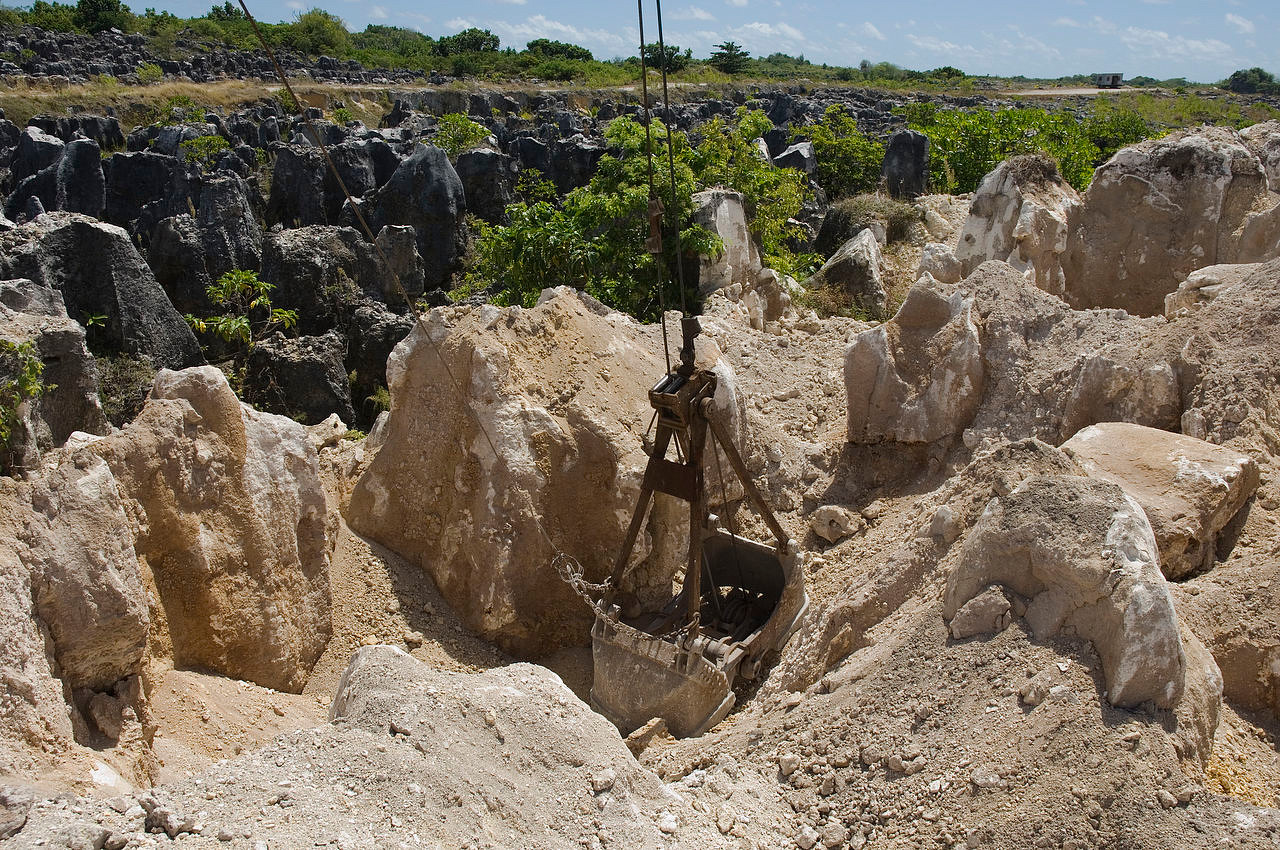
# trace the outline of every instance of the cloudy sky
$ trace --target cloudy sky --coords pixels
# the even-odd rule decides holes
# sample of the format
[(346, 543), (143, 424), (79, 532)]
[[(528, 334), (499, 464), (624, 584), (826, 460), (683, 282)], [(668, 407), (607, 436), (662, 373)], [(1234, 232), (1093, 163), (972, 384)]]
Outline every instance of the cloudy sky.
[[(893, 62), (908, 68), (925, 69), (950, 64), (968, 72), (1051, 77), (1104, 70), (1163, 78), (1183, 76), (1195, 81), (1217, 81), (1238, 68), (1261, 66), (1280, 74), (1280, 5), (1274, 0), (1111, 0), (1048, 0), (1042, 4), (1023, 0), (980, 0), (976, 2), (925, 0), (901, 5), (833, 0), (668, 0), (663, 5), (667, 40), (705, 57), (715, 43), (734, 40), (755, 55), (783, 52), (830, 64), (855, 65), (863, 59)], [(501, 37), (504, 46), (522, 47), (531, 38), (545, 37), (582, 44), (602, 59), (636, 54), (636, 4), (627, 0), (414, 0), (323, 0), (251, 0), (249, 9), (264, 20), (284, 20), (316, 4), (342, 17), (353, 30), (372, 22), (412, 27), (435, 37), (472, 26), (490, 29)], [(156, 6), (186, 16), (206, 12), (211, 0), (171, 0)], [(654, 0), (645, 0), (648, 40), (652, 40)]]

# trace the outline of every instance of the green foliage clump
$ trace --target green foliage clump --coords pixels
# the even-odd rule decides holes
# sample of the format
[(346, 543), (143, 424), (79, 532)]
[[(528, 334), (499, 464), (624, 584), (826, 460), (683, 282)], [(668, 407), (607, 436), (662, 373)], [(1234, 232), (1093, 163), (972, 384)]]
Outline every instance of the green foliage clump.
[(340, 125), (345, 125), (355, 120), (354, 115), (350, 109), (344, 106), (339, 106), (334, 108), (332, 115), (334, 122)]
[(1260, 67), (1238, 70), (1231, 74), (1229, 78), (1222, 83), (1222, 87), (1238, 93), (1280, 94), (1280, 84), (1272, 73)]
[(302, 112), (302, 108), (289, 89), (282, 86), (281, 88), (273, 92), (272, 97), (280, 106), (288, 116), (298, 115)]
[[(758, 158), (752, 142), (769, 122), (761, 113), (741, 109), (733, 121), (715, 120), (702, 128), (703, 139), (695, 148), (684, 133), (671, 133), (675, 188), (673, 193), (667, 166), (668, 129), (656, 119), (650, 123), (651, 142), (643, 124), (627, 116), (611, 122), (604, 132), (610, 147), (589, 184), (569, 193), (557, 203), (546, 184), (536, 178), (518, 187), (522, 200), (507, 207), (507, 225), (478, 224), (467, 289), (498, 289), (498, 301), (531, 305), (543, 288), (563, 284), (582, 289), (607, 304), (641, 318), (655, 319), (660, 311), (656, 280), (661, 271), (666, 305), (680, 304), (676, 263), (689, 262), (698, 254), (715, 254), (724, 248), (717, 236), (692, 222), (694, 192), (717, 184), (743, 193), (753, 232), (769, 265), (786, 272), (814, 260), (796, 257), (787, 243), (795, 235), (789, 222), (806, 198), (807, 184), (799, 172), (774, 168)], [(656, 190), (665, 207), (666, 237), (658, 259), (646, 250), (650, 190), (648, 153), (654, 155)]]
[(822, 120), (804, 129), (812, 143), (817, 163), (816, 181), (834, 198), (845, 197), (874, 189), (879, 182), (885, 151), (883, 144), (865, 135), (858, 129), (856, 119), (840, 105), (832, 105), (826, 110)]
[(462, 153), (480, 146), (490, 135), (488, 129), (460, 113), (449, 113), (439, 117), (436, 132), (432, 139), (432, 143), (446, 152), (451, 160)]
[(663, 46), (656, 43), (644, 45), (644, 57), (648, 67), (657, 70), (664, 70), (669, 73), (676, 73), (688, 67), (692, 61), (692, 52), (689, 48), (682, 51), (678, 46), (669, 44)]
[(297, 311), (274, 308), (269, 297), (275, 285), (262, 281), (254, 271), (237, 269), (226, 273), (207, 288), (206, 293), (211, 301), (222, 310), (220, 314), (202, 319), (189, 314), (184, 317), (196, 332), (202, 333), (211, 332), (227, 342), (239, 343), (240, 349), (238, 359), (243, 359), (256, 344), (268, 333), (278, 329), (287, 330), (297, 325)]
[(181, 158), (185, 161), (195, 163), (203, 170), (212, 166), (222, 154), (230, 149), (230, 145), (226, 139), (218, 135), (208, 135), (186, 140), (180, 143), (178, 147)]
[(172, 126), (197, 121), (202, 118), (202, 109), (187, 95), (177, 95), (167, 99), (163, 105), (159, 108), (156, 123), (165, 126)]
[(322, 55), (338, 55), (346, 52), (350, 47), (349, 34), (342, 20), (337, 16), (318, 8), (313, 8), (298, 15), (296, 20), (284, 35), (284, 45), (301, 53), (315, 56)]
[(163, 72), (159, 65), (152, 63), (143, 63), (137, 68), (136, 75), (139, 83), (143, 85), (148, 85), (159, 83), (163, 77)]
[(750, 54), (734, 41), (726, 41), (716, 46), (709, 59), (709, 63), (722, 72), (731, 75), (741, 74), (747, 70), (750, 64), (749, 59)]
[(34, 343), (29, 341), (17, 343), (0, 338), (0, 447), (7, 447), (14, 434), (14, 430), (19, 421), (21, 404), (36, 399), (56, 387), (43, 383), (43, 363), (35, 349)]
[(1071, 115), (1049, 113), (1041, 109), (963, 110), (940, 110), (930, 108), (913, 110), (908, 116), (910, 127), (926, 134), (930, 142), (930, 178), (933, 191), (955, 194), (974, 191), (982, 179), (1004, 159), (1021, 154), (1045, 153), (1056, 161), (1063, 178), (1078, 190), (1086, 189), (1101, 155), (1100, 149), (1089, 137), (1081, 123)]
[(528, 42), (525, 49), (530, 53), (551, 59), (558, 59), (583, 62), (591, 62), (594, 57), (590, 50), (576, 45), (544, 38), (539, 38)]
[(435, 45), (435, 53), (440, 56), (447, 56), (470, 53), (476, 53), (497, 52), (500, 46), (500, 38), (488, 30), (471, 27), (459, 33), (439, 39)]
[(119, 0), (78, 0), (75, 8), (74, 19), (76, 26), (85, 32), (96, 33), (113, 28), (127, 30), (132, 28), (133, 18), (127, 7), (123, 6)]
[(23, 17), (23, 24), (57, 32), (72, 32), (77, 30), (78, 26), (76, 19), (76, 6), (55, 2), (50, 3), (43, 0), (35, 0)]

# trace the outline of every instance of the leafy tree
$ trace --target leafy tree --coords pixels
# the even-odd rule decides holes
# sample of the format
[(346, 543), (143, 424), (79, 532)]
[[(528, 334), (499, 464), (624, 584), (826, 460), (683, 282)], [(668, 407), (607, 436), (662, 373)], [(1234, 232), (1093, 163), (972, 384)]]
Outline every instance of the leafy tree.
[(967, 76), (963, 71), (952, 66), (943, 66), (929, 72), (929, 76), (950, 80), (963, 78)]
[(687, 67), (692, 60), (692, 52), (688, 49), (683, 51), (676, 45), (665, 45), (665, 50), (657, 43), (651, 43), (644, 46), (644, 57), (648, 66), (657, 70), (664, 70), (668, 73), (676, 73)]
[(206, 17), (212, 20), (219, 21), (237, 21), (245, 19), (243, 11), (238, 7), (227, 0), (222, 6), (214, 5)]
[(585, 48), (572, 44), (554, 40), (540, 38), (527, 42), (526, 51), (548, 58), (555, 58), (576, 61), (593, 61), (593, 54)]
[(124, 30), (130, 29), (133, 17), (127, 7), (123, 6), (119, 0), (78, 0), (75, 9), (74, 19), (77, 27), (93, 34), (113, 28)]
[(218, 135), (208, 135), (186, 140), (180, 143), (178, 147), (181, 158), (185, 161), (197, 164), (202, 171), (212, 166), (226, 151), (230, 150), (230, 146), (226, 139)]
[(816, 181), (834, 198), (845, 197), (874, 189), (880, 178), (885, 151), (881, 143), (868, 137), (858, 129), (856, 118), (838, 104), (827, 108), (821, 121), (804, 129), (813, 144), (817, 163)]
[(206, 290), (209, 299), (222, 310), (220, 314), (206, 318), (199, 318), (189, 314), (184, 317), (196, 332), (213, 332), (225, 341), (237, 343), (242, 347), (236, 358), (242, 363), (249, 352), (265, 335), (277, 329), (290, 329), (297, 325), (297, 311), (273, 308), (269, 296), (275, 285), (261, 280), (254, 271), (236, 269), (224, 274)]
[(1224, 82), (1223, 87), (1231, 91), (1239, 93), (1256, 93), (1269, 94), (1280, 93), (1280, 85), (1273, 74), (1259, 67), (1237, 70)]
[(11, 30), (15, 30), (21, 27), (23, 23), (23, 18), (21, 13), (17, 10), (8, 6), (0, 5), (0, 31)]
[(286, 46), (309, 55), (336, 55), (344, 53), (350, 46), (350, 37), (342, 20), (336, 16), (317, 7), (306, 12), (299, 14), (297, 20), (287, 28), (285, 39)]
[(716, 46), (709, 59), (709, 63), (724, 73), (732, 75), (744, 72), (749, 64), (749, 53), (736, 43), (732, 41), (726, 41)]
[(445, 151), (451, 160), (456, 159), (458, 155), (481, 145), (490, 134), (487, 128), (459, 113), (451, 113), (440, 116), (438, 124), (435, 136), (431, 140), (433, 144)]
[(472, 27), (453, 35), (441, 38), (436, 42), (435, 49), (436, 53), (441, 56), (451, 56), (468, 53), (474, 53), (497, 52), (500, 46), (499, 37), (486, 29), (481, 29)]

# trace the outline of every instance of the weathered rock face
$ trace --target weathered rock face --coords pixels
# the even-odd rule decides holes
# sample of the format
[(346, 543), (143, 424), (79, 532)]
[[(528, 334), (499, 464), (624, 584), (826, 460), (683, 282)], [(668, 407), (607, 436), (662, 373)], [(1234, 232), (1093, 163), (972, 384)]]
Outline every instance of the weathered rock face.
[(97, 393), (97, 375), (93, 359), (86, 348), (84, 328), (68, 318), (59, 292), (29, 280), (0, 281), (0, 338), (15, 344), (30, 342), (43, 365), (41, 380), (49, 390), (26, 406), (18, 437), (10, 446), (25, 468), (34, 463), (37, 450), (62, 445), (74, 430), (101, 434), (107, 427)]
[(11, 167), (14, 182), (17, 183), (55, 164), (62, 155), (64, 144), (60, 139), (43, 132), (35, 127), (26, 127), (19, 136), (17, 147), (12, 160)]
[(1078, 193), (1062, 180), (1055, 165), (1044, 157), (1023, 156), (1004, 161), (982, 180), (971, 202), (969, 216), (960, 233), (955, 254), (961, 264), (963, 276), (970, 274), (983, 262), (990, 260), (1006, 261), (1041, 289), (1062, 296), (1066, 288), (1060, 259), (1067, 247), (1068, 220), (1080, 203)]
[(377, 251), (354, 228), (317, 225), (270, 234), (264, 244), (261, 279), (275, 285), (272, 295), (273, 306), (298, 310), (298, 332), (309, 335), (323, 334), (337, 325), (352, 311), (369, 297), (381, 298), (391, 279), (381, 267)]
[[(557, 548), (578, 559), (593, 582), (609, 573), (637, 498), (645, 458), (640, 441), (651, 415), (644, 392), (664, 369), (655, 333), (571, 290), (556, 290), (534, 309), (464, 308), (432, 312), (427, 328), (417, 324), (386, 365), (392, 400), (385, 443), (354, 491), (347, 516), (351, 527), (423, 566), (469, 628), (520, 656), (535, 657), (565, 644), (582, 644), (589, 629), (588, 609), (559, 578), (552, 563), (554, 550), (537, 526), (539, 518)], [(650, 592), (671, 580), (642, 566), (629, 579), (635, 592)], [(639, 541), (637, 558), (643, 558), (660, 531), (651, 531)], [(461, 385), (456, 390), (445, 371), (446, 364)], [(476, 424), (480, 422), (494, 441), (492, 448)]]
[(1155, 537), (1141, 507), (1114, 484), (1064, 476), (1043, 476), (1028, 479), (1006, 496), (993, 500), (965, 541), (960, 561), (948, 579), (943, 612), (950, 621), (963, 605), (992, 585), (999, 585), (1028, 600), (1025, 619), (1037, 637), (1046, 638), (1069, 628), (1092, 643), (1102, 662), (1110, 704), (1131, 708), (1149, 700), (1166, 709), (1177, 704), (1183, 693), (1187, 670), (1176, 613), (1159, 564)]
[(117, 225), (127, 227), (141, 216), (143, 207), (162, 198), (172, 183), (177, 164), (175, 159), (149, 151), (127, 153), (115, 153), (104, 161), (104, 173), (106, 181), (105, 208), (105, 220)]
[(1179, 376), (1182, 339), (1167, 331), (1165, 320), (1136, 318), (1114, 310), (1073, 311), (1057, 298), (1034, 287), (1006, 263), (987, 262), (960, 285), (973, 296), (980, 321), (981, 350), (987, 378), (983, 399), (970, 427), (978, 440), (1034, 437), (1057, 445), (1087, 425), (1110, 421), (1124, 421), (1177, 431), (1183, 402)]
[(882, 276), (882, 255), (879, 243), (869, 228), (861, 231), (837, 251), (805, 284), (810, 289), (825, 287), (838, 288), (850, 295), (855, 303), (873, 318), (883, 317), (887, 299)]
[(32, 512), (20, 536), (25, 548), (20, 555), (30, 572), (37, 615), (52, 636), (58, 675), (72, 689), (108, 690), (119, 680), (139, 672), (147, 640), (149, 619), (133, 538), (116, 483), (106, 462), (83, 448), (34, 480), (30, 496)]
[(244, 397), (266, 411), (288, 416), (305, 424), (317, 424), (335, 412), (344, 422), (354, 422), (350, 389), (344, 363), (345, 345), (340, 335), (333, 330), (322, 336), (287, 338), (278, 333), (257, 343), (249, 356), (245, 378)]
[(1268, 186), (1272, 192), (1280, 192), (1280, 121), (1273, 120), (1252, 125), (1241, 130), (1240, 135), (1245, 144), (1262, 162), (1268, 181)]
[(505, 208), (514, 198), (514, 189), (517, 173), (511, 157), (486, 147), (461, 153), (457, 158), (456, 170), (464, 188), (468, 211), (493, 224), (499, 224), (506, 220)]
[(957, 289), (947, 294), (917, 283), (891, 321), (856, 336), (845, 355), (845, 385), (848, 396), (848, 441), (867, 444), (887, 440), (908, 443), (928, 443), (960, 433), (971, 420), (983, 395), (985, 371), (973, 314), (973, 299)]
[(77, 139), (66, 145), (57, 166), (55, 209), (98, 217), (102, 215), (105, 205), (105, 181), (99, 144), (89, 139)]
[(927, 136), (914, 130), (904, 129), (893, 134), (889, 141), (882, 166), (882, 178), (891, 197), (899, 199), (911, 199), (926, 193), (928, 186), (928, 158), (929, 142)]
[(817, 160), (812, 143), (805, 141), (791, 145), (774, 157), (775, 166), (786, 168), (791, 168), (802, 171), (806, 174), (813, 174), (817, 167)]
[(419, 252), (424, 260), (425, 287), (430, 290), (444, 285), (459, 263), (463, 248), (463, 217), (467, 209), (463, 184), (442, 149), (420, 144), (400, 165), (384, 186), (367, 196), (362, 211), (375, 234), (385, 225), (412, 225), (417, 231)]
[(943, 283), (958, 283), (965, 275), (963, 265), (954, 252), (949, 246), (939, 243), (928, 243), (923, 247), (921, 260), (917, 272), (918, 276), (928, 274), (937, 281)]
[(1123, 149), (1098, 169), (1073, 223), (1063, 264), (1067, 300), (1075, 307), (1118, 307), (1143, 315), (1163, 314), (1164, 300), (1193, 270), (1214, 264), (1258, 262), (1280, 254), (1280, 211), (1270, 196), (1262, 162), (1233, 131), (1221, 128), (1204, 128), (1191, 132), (1179, 132)]
[(315, 452), (304, 427), (286, 418), (258, 412), (240, 403), (222, 373), (210, 366), (176, 372), (160, 371), (145, 409), (124, 431), (90, 444), (108, 463), (127, 499), (137, 533), (136, 548), (154, 582), (176, 663), (199, 666), (281, 690), (299, 691), (328, 639), (330, 629), (328, 567), (331, 539), (327, 532), (327, 510)]
[(1189, 312), (1213, 300), (1237, 284), (1253, 276), (1262, 268), (1262, 264), (1220, 264), (1196, 270), (1180, 283), (1177, 290), (1165, 296), (1164, 316), (1172, 318), (1177, 315)]
[(79, 319), (96, 314), (106, 316), (105, 325), (99, 329), (103, 344), (128, 353), (148, 355), (159, 366), (179, 368), (204, 362), (204, 358), (190, 328), (173, 307), (124, 229), (76, 214), (52, 213), (0, 235), (0, 277), (27, 278), (61, 292), (68, 314)]
[(699, 292), (704, 297), (717, 290), (736, 284), (745, 289), (754, 284), (761, 270), (761, 258), (748, 227), (741, 193), (714, 188), (697, 193), (693, 197), (695, 222), (720, 238), (723, 244), (723, 251), (717, 256), (703, 256), (699, 258)]
[(1219, 533), (1239, 515), (1259, 485), (1258, 463), (1242, 453), (1189, 437), (1126, 423), (1103, 423), (1084, 429), (1061, 446), (1091, 477), (1116, 484), (1142, 506), (1152, 526), (1159, 547), (1160, 565), (1167, 579), (1179, 579), (1209, 569), (1213, 565)]

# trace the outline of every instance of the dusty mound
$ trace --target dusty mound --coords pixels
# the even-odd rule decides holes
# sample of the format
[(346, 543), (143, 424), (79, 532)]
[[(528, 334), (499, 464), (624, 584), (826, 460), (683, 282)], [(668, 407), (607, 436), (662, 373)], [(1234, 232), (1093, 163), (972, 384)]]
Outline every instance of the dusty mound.
[(581, 702), (548, 670), (523, 663), (471, 676), (435, 671), (391, 646), (376, 646), (357, 653), (342, 680), (332, 707), (333, 724), (284, 736), (264, 751), (220, 764), (206, 774), (138, 796), (69, 808), (58, 804), (32, 809), (20, 837), (25, 847), (72, 831), (99, 837), (97, 846), (180, 838), (192, 846), (264, 842), (271, 846), (381, 846), (401, 840), (411, 846), (559, 848), (582, 845), (644, 848), (721, 846), (712, 820), (664, 787), (657, 777), (637, 764), (611, 725)]

